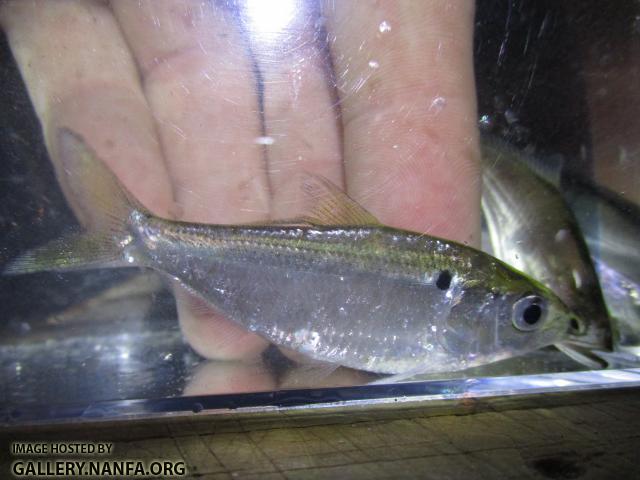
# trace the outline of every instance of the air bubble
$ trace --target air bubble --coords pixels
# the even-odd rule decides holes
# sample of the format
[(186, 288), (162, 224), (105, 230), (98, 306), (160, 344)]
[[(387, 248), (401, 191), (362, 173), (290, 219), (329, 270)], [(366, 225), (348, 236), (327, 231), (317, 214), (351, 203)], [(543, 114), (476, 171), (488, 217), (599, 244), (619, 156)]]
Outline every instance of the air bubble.
[(494, 118), (489, 115), (485, 114), (480, 117), (479, 122), (479, 126), (481, 130), (485, 131), (489, 131), (493, 128), (494, 124)]
[(447, 103), (445, 98), (440, 96), (436, 96), (433, 100), (430, 105), (428, 111), (428, 113), (437, 114), (441, 112), (443, 110)]
[(379, 31), (380, 33), (384, 33), (387, 32), (391, 30), (391, 25), (385, 20), (386, 21), (382, 21), (379, 25)]

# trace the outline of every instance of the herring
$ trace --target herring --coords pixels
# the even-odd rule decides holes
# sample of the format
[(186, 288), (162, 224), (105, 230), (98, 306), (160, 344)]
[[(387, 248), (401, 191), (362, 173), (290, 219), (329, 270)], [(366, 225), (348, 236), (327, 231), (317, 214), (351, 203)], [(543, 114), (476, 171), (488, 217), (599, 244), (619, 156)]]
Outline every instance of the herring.
[(71, 187), (97, 211), (91, 230), (79, 235), (68, 235), (17, 257), (5, 269), (5, 274), (84, 268), (134, 266), (153, 268), (173, 278), (231, 320), (276, 344), (305, 354), (315, 360), (373, 372), (404, 375), (458, 370), (507, 358), (561, 342), (578, 320), (575, 315), (550, 289), (487, 254), (455, 242), (381, 225), (372, 215), (325, 179), (309, 176), (302, 182), (303, 190), (316, 203), (309, 213), (296, 220), (262, 225), (212, 225), (178, 222), (156, 217), (136, 201), (75, 133), (62, 129), (59, 138)]
[(594, 368), (602, 365), (604, 360), (591, 352), (596, 351), (612, 351), (612, 327), (596, 273), (586, 244), (575, 217), (559, 191), (552, 185), (532, 171), (520, 153), (501, 140), (485, 136), (482, 141), (483, 177), (482, 210), (488, 228), (492, 251), (497, 257), (534, 278), (553, 290), (582, 320), (567, 339), (556, 346), (574, 359)]
[[(640, 356), (640, 208), (617, 193), (595, 182), (578, 171), (566, 168), (562, 157), (526, 156), (517, 157), (529, 168), (556, 188), (569, 206), (583, 235), (599, 280), (604, 300), (610, 316), (614, 350), (620, 355), (635, 355), (637, 360)], [(614, 358), (613, 365), (620, 365), (619, 360)]]
[(614, 346), (615, 350), (632, 354), (640, 359), (640, 208), (604, 187), (595, 185), (587, 180), (574, 176), (561, 183), (565, 198), (575, 213), (578, 223), (582, 230), (601, 284), (606, 304), (611, 315), (615, 328)]

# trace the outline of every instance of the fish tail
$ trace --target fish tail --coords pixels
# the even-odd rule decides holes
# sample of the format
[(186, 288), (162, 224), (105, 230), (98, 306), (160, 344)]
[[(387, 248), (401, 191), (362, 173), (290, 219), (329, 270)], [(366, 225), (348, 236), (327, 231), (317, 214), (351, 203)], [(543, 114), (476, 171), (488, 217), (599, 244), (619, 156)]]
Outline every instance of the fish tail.
[(129, 220), (133, 212), (137, 211), (143, 214), (149, 214), (126, 190), (111, 171), (97, 158), (93, 152), (78, 135), (67, 129), (62, 129), (59, 133), (59, 151), (68, 179), (68, 184), (75, 198), (80, 201), (79, 212), (86, 221), (86, 232), (69, 234), (27, 252), (10, 261), (3, 270), (3, 275), (13, 275), (45, 271), (75, 270), (108, 267), (131, 266), (135, 257), (129, 249), (125, 258), (125, 250), (132, 240), (129, 225)]

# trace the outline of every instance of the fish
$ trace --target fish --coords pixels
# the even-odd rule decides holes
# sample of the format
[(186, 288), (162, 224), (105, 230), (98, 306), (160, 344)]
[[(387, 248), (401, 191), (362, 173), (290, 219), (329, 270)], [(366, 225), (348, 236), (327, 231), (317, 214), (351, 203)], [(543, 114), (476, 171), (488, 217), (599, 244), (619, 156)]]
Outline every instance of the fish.
[(614, 350), (625, 352), (636, 356), (640, 360), (640, 284), (637, 280), (627, 276), (619, 270), (612, 267), (608, 261), (594, 259), (594, 264), (603, 288), (607, 307), (615, 324)]
[(614, 342), (616, 350), (633, 354), (640, 357), (640, 208), (604, 187), (595, 185), (588, 180), (574, 176), (561, 182), (565, 198), (575, 213), (579, 224), (585, 235), (585, 239), (602, 286), (606, 304), (615, 325), (615, 335)]
[(597, 351), (612, 351), (612, 326), (600, 287), (599, 281), (586, 244), (574, 215), (557, 188), (533, 172), (522, 159), (523, 154), (499, 139), (485, 135), (481, 138), (483, 178), (481, 202), (483, 215), (487, 226), (492, 252), (495, 256), (539, 281), (555, 292), (570, 309), (583, 319), (583, 324), (556, 346), (574, 359), (594, 368), (602, 367), (607, 362), (592, 352)]
[(70, 186), (96, 210), (90, 230), (61, 237), (15, 258), (4, 268), (4, 274), (12, 275), (47, 270), (65, 270), (108, 267), (144, 267), (154, 269), (175, 280), (228, 319), (277, 345), (303, 354), (316, 361), (382, 374), (402, 375), (458, 370), (507, 358), (561, 342), (582, 321), (547, 287), (490, 255), (463, 244), (415, 232), (388, 227), (325, 178), (306, 174), (299, 185), (306, 198), (312, 199), (312, 207), (297, 218), (261, 224), (237, 225), (213, 225), (175, 221), (155, 216), (129, 193), (79, 135), (65, 128), (58, 133)]
[[(565, 201), (572, 211), (583, 235), (600, 283), (605, 302), (612, 324), (613, 350), (627, 358), (629, 354), (636, 357), (636, 363), (640, 358), (640, 208), (617, 193), (596, 183), (577, 170), (568, 168), (562, 157), (527, 156), (521, 158), (526, 165), (558, 189)], [(620, 364), (618, 357), (612, 357), (615, 363)]]

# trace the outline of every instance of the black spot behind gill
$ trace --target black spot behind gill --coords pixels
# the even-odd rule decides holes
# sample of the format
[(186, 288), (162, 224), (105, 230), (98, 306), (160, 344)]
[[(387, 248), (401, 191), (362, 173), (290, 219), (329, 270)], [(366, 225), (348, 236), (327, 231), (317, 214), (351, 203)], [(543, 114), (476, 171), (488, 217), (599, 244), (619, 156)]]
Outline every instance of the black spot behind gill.
[(439, 273), (439, 274), (435, 284), (436, 284), (437, 288), (441, 289), (442, 290), (447, 290), (450, 286), (452, 280), (452, 276), (450, 272), (448, 270), (444, 270)]

